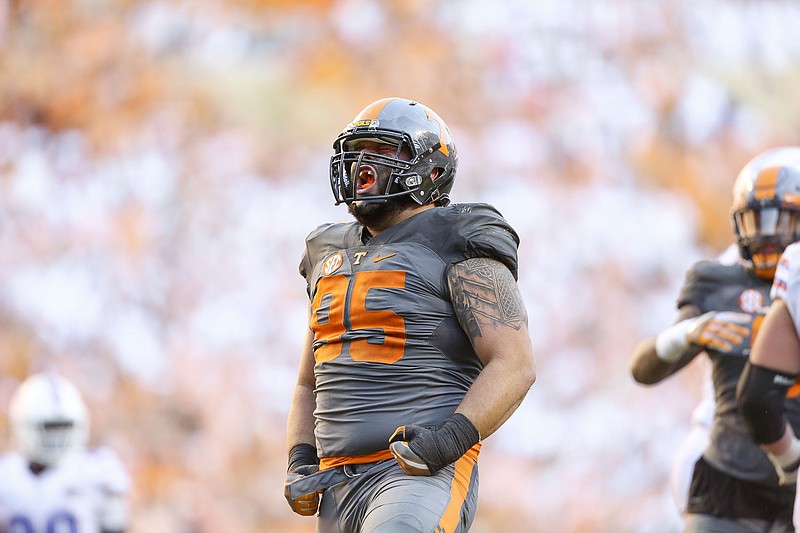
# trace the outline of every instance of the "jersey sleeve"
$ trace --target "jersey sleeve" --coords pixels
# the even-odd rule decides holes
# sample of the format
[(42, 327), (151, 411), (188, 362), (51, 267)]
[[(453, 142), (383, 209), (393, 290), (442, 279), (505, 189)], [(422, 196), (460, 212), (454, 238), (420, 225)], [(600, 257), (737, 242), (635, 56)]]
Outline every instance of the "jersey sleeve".
[(773, 299), (780, 299), (784, 301), (791, 315), (796, 328), (800, 328), (800, 243), (794, 243), (785, 249), (777, 267), (771, 290), (771, 295)]
[(308, 283), (312, 274), (316, 257), (316, 242), (321, 234), (331, 225), (329, 224), (325, 224), (320, 226), (319, 226), (306, 237), (304, 250), (302, 254), (299, 269), (299, 273), (306, 281)]
[(464, 251), (466, 258), (490, 258), (503, 263), (509, 268), (515, 280), (518, 278), (518, 255), (519, 237), (515, 231), (495, 208), (487, 204), (461, 204), (455, 207), (464, 215), (456, 226), (460, 236), (464, 242)]
[(714, 285), (718, 283), (718, 277), (712, 273), (712, 270), (720, 264), (715, 261), (701, 261), (691, 266), (686, 273), (683, 286), (680, 291), (677, 301), (677, 308), (680, 309), (688, 305), (692, 305), (697, 307), (702, 311), (707, 310), (706, 299), (707, 295), (714, 291)]
[(314, 277), (314, 271), (318, 263), (328, 254), (334, 251), (346, 249), (360, 242), (361, 226), (354, 223), (328, 223), (319, 226), (307, 236), (299, 267), (299, 273), (306, 279), (308, 295), (310, 295)]

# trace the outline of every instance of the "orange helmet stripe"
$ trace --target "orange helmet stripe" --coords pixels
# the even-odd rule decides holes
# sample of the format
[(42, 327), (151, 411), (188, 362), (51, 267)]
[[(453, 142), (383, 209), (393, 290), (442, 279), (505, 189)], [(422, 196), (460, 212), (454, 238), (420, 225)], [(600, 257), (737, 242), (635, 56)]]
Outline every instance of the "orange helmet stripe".
[(378, 116), (385, 106), (396, 98), (383, 98), (385, 99), (378, 100), (374, 102), (360, 112), (353, 121), (353, 123), (357, 123), (361, 121), (369, 121), (377, 119)]
[(426, 115), (429, 120), (437, 122), (439, 124), (440, 132), (439, 136), (441, 141), (440, 145), (439, 150), (447, 156), (449, 156), (449, 150), (447, 146), (448, 136), (448, 132), (443, 120), (434, 112), (428, 108), (426, 112)]
[(776, 193), (777, 177), (782, 167), (771, 167), (765, 169), (758, 174), (754, 189), (754, 196), (756, 200), (768, 200), (774, 198)]

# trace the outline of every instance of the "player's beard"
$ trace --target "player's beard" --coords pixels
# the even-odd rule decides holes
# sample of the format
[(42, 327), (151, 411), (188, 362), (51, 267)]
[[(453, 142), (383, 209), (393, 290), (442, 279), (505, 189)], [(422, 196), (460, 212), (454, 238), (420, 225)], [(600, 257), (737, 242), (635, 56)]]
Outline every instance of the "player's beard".
[[(348, 210), (359, 223), (366, 227), (383, 229), (388, 223), (400, 213), (410, 208), (419, 205), (409, 195), (389, 199), (369, 201), (369, 196), (362, 197), (361, 201), (357, 200), (349, 204)], [(374, 168), (377, 175), (376, 180), (381, 191), (385, 190), (391, 175), (391, 169), (375, 164)]]
[(409, 196), (400, 196), (402, 197), (393, 198), (380, 201), (364, 202), (353, 202), (348, 206), (348, 210), (357, 221), (364, 226), (372, 228), (383, 228), (387, 222), (391, 220), (404, 211), (414, 206), (419, 205)]

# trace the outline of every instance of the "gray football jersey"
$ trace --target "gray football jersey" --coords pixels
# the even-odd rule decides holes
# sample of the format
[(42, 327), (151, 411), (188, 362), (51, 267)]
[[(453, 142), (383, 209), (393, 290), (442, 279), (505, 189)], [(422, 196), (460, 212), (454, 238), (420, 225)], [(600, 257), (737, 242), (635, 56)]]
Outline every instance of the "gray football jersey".
[(485, 204), (458, 204), (423, 211), (370, 239), (362, 239), (363, 227), (355, 222), (320, 226), (308, 236), (299, 271), (307, 280), (311, 309), (310, 323), (314, 333), (315, 376), (316, 384), (315, 432), (320, 458), (354, 457), (388, 449), (388, 439), (399, 425), (436, 426), (450, 417), (483, 367), (457, 320), (450, 299), (446, 275), (449, 266), (468, 258), (485, 257), (503, 262), (516, 277), (518, 236), (494, 208)]
[[(715, 350), (706, 350), (712, 362), (712, 374), (715, 392), (716, 406), (710, 434), (710, 443), (704, 453), (706, 460), (716, 468), (737, 478), (770, 485), (777, 485), (778, 479), (773, 466), (763, 451), (751, 440), (737, 406), (736, 391), (739, 378), (749, 355), (751, 343), (749, 339), (726, 354)], [(678, 301), (678, 307), (689, 304), (697, 306), (704, 313), (710, 311), (731, 311), (752, 314), (754, 330), (771, 302), (770, 295), (771, 282), (757, 276), (739, 264), (725, 265), (715, 261), (700, 261), (689, 270)], [(800, 404), (795, 398), (786, 402), (787, 414), (796, 432), (800, 426)]]

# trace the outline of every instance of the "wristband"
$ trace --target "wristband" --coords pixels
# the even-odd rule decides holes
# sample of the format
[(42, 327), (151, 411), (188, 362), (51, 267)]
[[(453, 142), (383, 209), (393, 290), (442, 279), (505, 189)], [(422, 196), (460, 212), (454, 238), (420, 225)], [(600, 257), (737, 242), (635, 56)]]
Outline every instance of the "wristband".
[(439, 431), (449, 429), (453, 438), (461, 443), (463, 450), (459, 456), (461, 455), (476, 444), (482, 440), (478, 430), (466, 416), (460, 413), (455, 413), (445, 423)]
[(681, 357), (689, 345), (687, 337), (689, 330), (695, 321), (694, 319), (687, 319), (670, 326), (657, 335), (655, 341), (655, 351), (658, 358), (667, 363), (673, 363)]
[(293, 446), (289, 453), (288, 466), (287, 473), (296, 472), (299, 467), (310, 465), (318, 465), (319, 463), (316, 447), (307, 443), (301, 443)]
[[(428, 466), (431, 472), (435, 472), (455, 461), (481, 440), (479, 432), (467, 417), (459, 413), (455, 413), (441, 426), (433, 432), (434, 438), (429, 441), (424, 440), (419, 443), (413, 440), (409, 445), (414, 452), (419, 453)], [(419, 449), (415, 449), (419, 445)]]

